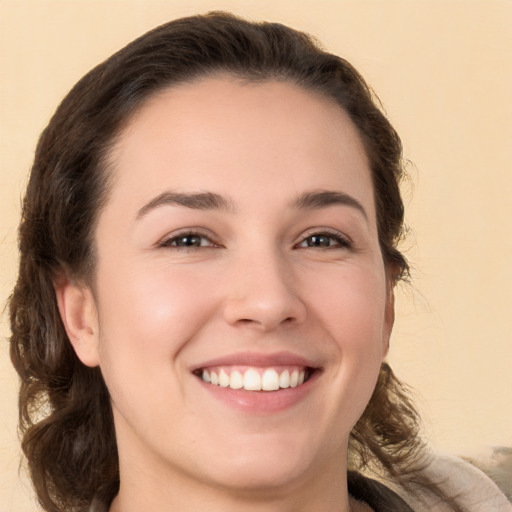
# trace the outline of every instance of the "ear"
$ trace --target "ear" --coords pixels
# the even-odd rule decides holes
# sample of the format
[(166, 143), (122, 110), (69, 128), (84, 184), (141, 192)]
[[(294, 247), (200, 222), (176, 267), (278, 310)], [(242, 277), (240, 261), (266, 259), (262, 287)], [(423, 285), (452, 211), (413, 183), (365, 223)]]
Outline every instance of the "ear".
[(69, 339), (80, 361), (87, 366), (92, 367), (98, 366), (99, 362), (98, 351), (98, 338), (99, 330), (97, 310), (93, 295), (89, 287), (84, 286), (74, 283), (67, 278), (64, 278), (54, 285), (60, 315)]
[(384, 317), (383, 334), (383, 358), (384, 360), (389, 351), (391, 333), (393, 328), (395, 317), (395, 304), (394, 285), (395, 283), (393, 277), (388, 277), (387, 282), (386, 302), (385, 307)]

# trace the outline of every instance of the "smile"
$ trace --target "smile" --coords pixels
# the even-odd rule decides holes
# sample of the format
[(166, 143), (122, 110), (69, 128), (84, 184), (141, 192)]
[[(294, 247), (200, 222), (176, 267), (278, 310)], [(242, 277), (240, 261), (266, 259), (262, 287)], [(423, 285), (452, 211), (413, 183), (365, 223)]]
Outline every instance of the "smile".
[(203, 380), (203, 382), (224, 388), (229, 388), (237, 390), (256, 391), (263, 391), (267, 392), (290, 388), (295, 388), (304, 384), (310, 377), (314, 370), (309, 367), (300, 366), (280, 367), (245, 367), (221, 366), (200, 369), (194, 373)]

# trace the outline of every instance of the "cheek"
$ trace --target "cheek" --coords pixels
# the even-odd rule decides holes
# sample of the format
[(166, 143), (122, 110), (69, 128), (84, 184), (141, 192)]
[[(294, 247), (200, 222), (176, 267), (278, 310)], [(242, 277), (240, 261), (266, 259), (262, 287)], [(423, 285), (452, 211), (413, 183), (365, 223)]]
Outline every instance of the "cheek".
[(384, 354), (386, 286), (384, 274), (378, 267), (360, 266), (348, 266), (318, 271), (302, 281), (304, 287), (308, 283), (308, 310), (316, 322), (315, 331), (321, 334), (320, 338), (329, 354), (329, 363), (326, 368), (326, 375), (329, 379), (329, 399), (319, 407), (317, 412), (318, 424), (326, 427), (325, 435), (332, 437), (333, 441), (341, 442), (345, 437), (331, 434), (342, 431), (347, 436), (362, 414), (369, 401), (375, 386)]
[(155, 375), (160, 367), (169, 375), (169, 365), (174, 366), (176, 371), (180, 371), (176, 358), (182, 348), (192, 338), (198, 334), (215, 310), (215, 301), (213, 292), (215, 284), (214, 279), (199, 276), (195, 279), (191, 277), (192, 270), (184, 269), (174, 272), (162, 267), (123, 268), (119, 266), (104, 272), (98, 280), (101, 286), (98, 292), (100, 331), (100, 346), (102, 367), (117, 368), (124, 373)]
[[(340, 362), (336, 367), (335, 386), (342, 394), (349, 392), (349, 396), (339, 397), (344, 400), (365, 402), (370, 396), (376, 381), (381, 364), (386, 352), (387, 343), (386, 312), (386, 285), (384, 272), (353, 268), (344, 272), (340, 272), (335, 280), (317, 275), (317, 284), (324, 284), (318, 287), (316, 293), (311, 293), (310, 310), (314, 310), (319, 322), (331, 343), (331, 349), (334, 353), (332, 358)], [(360, 404), (355, 408), (361, 412), (361, 408), (366, 404)], [(321, 292), (322, 288), (328, 292)]]
[(310, 309), (329, 332), (330, 337), (338, 342), (339, 349), (344, 352), (365, 353), (374, 348), (380, 353), (380, 343), (383, 339), (386, 307), (386, 285), (384, 273), (377, 269), (370, 268), (346, 267), (337, 272), (316, 273), (314, 280), (315, 285), (310, 287), (307, 295)]
[[(100, 367), (112, 400), (115, 414), (119, 415), (129, 424), (151, 431), (154, 427), (155, 417), (166, 414), (162, 404), (168, 404), (170, 410), (182, 410), (184, 374), (188, 371), (180, 356), (182, 348), (199, 333), (215, 310), (212, 290), (215, 280), (200, 279), (201, 288), (186, 269), (172, 273), (167, 269), (154, 266), (149, 269), (129, 269), (118, 266), (103, 274), (99, 282), (102, 288), (98, 292), (100, 330), (99, 335), (99, 353)], [(167, 424), (169, 420), (164, 418), (161, 424)]]

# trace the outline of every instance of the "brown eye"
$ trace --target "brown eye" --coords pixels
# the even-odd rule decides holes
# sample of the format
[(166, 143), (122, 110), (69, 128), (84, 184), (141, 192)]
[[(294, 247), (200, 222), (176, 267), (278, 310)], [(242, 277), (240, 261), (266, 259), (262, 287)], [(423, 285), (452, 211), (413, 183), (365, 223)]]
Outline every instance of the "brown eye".
[(214, 247), (215, 245), (210, 238), (202, 234), (196, 233), (183, 233), (173, 236), (162, 241), (159, 245), (161, 247), (171, 248), (186, 249), (192, 249), (204, 247)]
[(192, 247), (190, 246), (198, 247), (203, 246), (202, 241), (203, 237), (196, 235), (186, 235), (175, 238), (172, 245), (183, 247)]
[(346, 248), (350, 247), (350, 242), (341, 235), (337, 234), (323, 233), (317, 233), (309, 236), (305, 238), (299, 245), (300, 248), (317, 248), (321, 249), (328, 248)]
[(329, 247), (331, 246), (333, 241), (331, 236), (324, 235), (314, 235), (307, 238), (306, 241), (308, 247)]

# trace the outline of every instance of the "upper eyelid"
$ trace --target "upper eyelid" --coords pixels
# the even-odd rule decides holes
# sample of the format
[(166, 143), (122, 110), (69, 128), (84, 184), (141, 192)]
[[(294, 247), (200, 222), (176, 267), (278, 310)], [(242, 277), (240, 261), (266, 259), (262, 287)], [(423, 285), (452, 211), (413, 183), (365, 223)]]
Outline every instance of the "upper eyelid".
[[(189, 235), (190, 236), (197, 236), (206, 238), (214, 245), (220, 246), (221, 244), (218, 237), (208, 229), (197, 227), (191, 227), (189, 228), (183, 228), (165, 235), (157, 242), (156, 246), (162, 246), (177, 238)], [(308, 237), (316, 235), (325, 235), (339, 238), (345, 241), (349, 245), (353, 245), (353, 242), (351, 238), (343, 232), (336, 229), (322, 226), (312, 227), (302, 231), (295, 239), (293, 246), (301, 243)]]
[[(335, 229), (329, 228), (317, 229), (313, 228), (312, 230), (307, 231), (301, 235), (297, 242), (294, 243), (293, 247), (298, 250), (305, 250), (310, 249), (316, 251), (336, 250), (334, 249), (349, 251), (353, 251), (357, 250), (357, 247), (350, 237), (346, 235), (342, 232)], [(326, 236), (332, 239), (335, 243), (328, 246), (310, 246), (306, 247), (302, 245), (307, 239), (315, 235), (318, 236)]]
[(302, 241), (306, 238), (316, 235), (326, 235), (340, 238), (344, 240), (348, 243), (352, 244), (353, 242), (351, 238), (343, 232), (333, 228), (323, 227), (313, 227), (315, 228), (310, 228), (304, 231), (299, 235), (298, 240)]
[(195, 236), (202, 237), (207, 239), (214, 245), (219, 245), (214, 234), (202, 228), (183, 228), (183, 229), (167, 234), (158, 241), (156, 245), (159, 246), (163, 246), (176, 239), (186, 236)]

